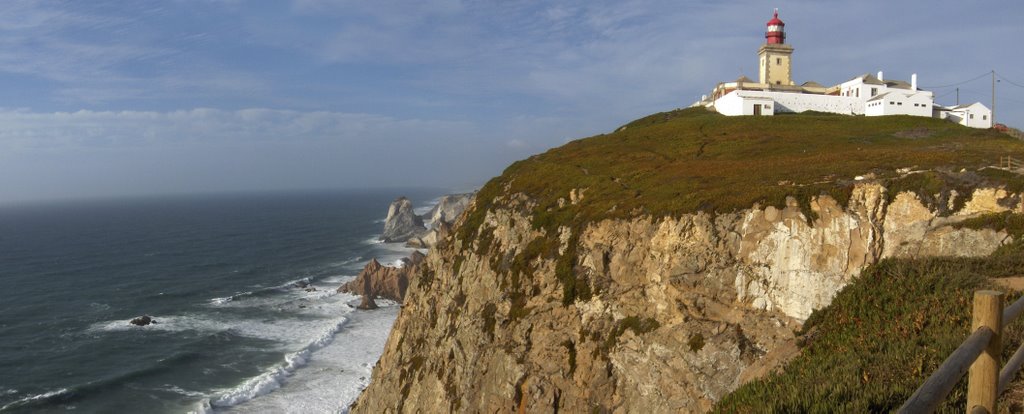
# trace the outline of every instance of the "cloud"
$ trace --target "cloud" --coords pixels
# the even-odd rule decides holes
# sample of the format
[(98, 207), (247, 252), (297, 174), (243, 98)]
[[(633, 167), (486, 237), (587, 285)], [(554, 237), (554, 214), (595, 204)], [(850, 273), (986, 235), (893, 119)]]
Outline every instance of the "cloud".
[(25, 110), (0, 110), (0, 147), (8, 150), (157, 147), (176, 146), (185, 143), (192, 145), (278, 143), (329, 142), (341, 145), (357, 145), (368, 142), (431, 140), (437, 145), (443, 145), (452, 137), (469, 135), (475, 128), (472, 124), (465, 122), (411, 119), (398, 119), (382, 115), (320, 111), (306, 112), (260, 108), (253, 108), (231, 111), (207, 108), (165, 112), (143, 111), (99, 111), (81, 110), (73, 112), (42, 113)]

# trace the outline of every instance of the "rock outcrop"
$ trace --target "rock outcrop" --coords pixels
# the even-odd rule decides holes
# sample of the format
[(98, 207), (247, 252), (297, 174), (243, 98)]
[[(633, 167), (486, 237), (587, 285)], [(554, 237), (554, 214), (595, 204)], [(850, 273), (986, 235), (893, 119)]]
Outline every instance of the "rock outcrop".
[(438, 202), (425, 217), (429, 219), (432, 223), (431, 228), (436, 229), (438, 225), (445, 223), (450, 224), (454, 222), (463, 211), (468, 207), (474, 196), (472, 192), (462, 194), (450, 194), (441, 197)]
[(368, 310), (377, 309), (378, 307), (374, 300), (373, 286), (373, 282), (370, 277), (362, 277), (362, 292), (361, 302), (357, 309)]
[(349, 282), (339, 287), (338, 292), (350, 293), (364, 296), (364, 304), (368, 303), (366, 299), (382, 298), (400, 302), (404, 300), (410, 280), (414, 279), (426, 257), (423, 253), (413, 252), (409, 257), (401, 259), (402, 266), (384, 266), (374, 259), (369, 262), (355, 280)]
[(147, 326), (151, 324), (155, 324), (158, 322), (150, 316), (145, 315), (134, 318), (129, 321), (129, 324), (137, 326)]
[(440, 198), (438, 204), (433, 207), (424, 217), (431, 222), (430, 229), (416, 237), (409, 238), (405, 246), (415, 248), (429, 248), (434, 246), (438, 240), (444, 237), (444, 233), (459, 216), (464, 212), (471, 202), (474, 196), (473, 192), (463, 194), (454, 194), (446, 195)]
[(384, 230), (380, 238), (385, 242), (404, 242), (412, 238), (421, 236), (427, 230), (421, 218), (415, 214), (410, 200), (404, 197), (400, 197), (390, 204), (384, 226)]
[[(978, 213), (1024, 210), (1019, 196), (984, 188), (972, 192), (968, 212), (943, 217), (910, 191), (887, 198), (887, 189), (876, 183), (858, 183), (845, 207), (828, 196), (812, 197), (810, 207), (815, 217), (810, 221), (794, 199), (781, 208), (759, 206), (728, 214), (693, 213), (670, 217), (642, 217), (593, 221), (580, 228), (533, 226), (534, 201), (522, 194), (500, 194), (479, 221), (462, 220), (457, 226), (472, 225), (478, 228), (459, 231), (470, 237), (443, 237), (411, 285), (370, 385), (353, 405), (353, 413), (406, 412), (701, 412), (751, 377), (767, 372), (793, 354), (793, 331), (814, 310), (825, 306), (861, 269), (886, 257), (951, 255), (984, 256), (1013, 239), (1006, 232), (955, 226)], [(536, 253), (546, 243), (557, 243), (555, 255)]]

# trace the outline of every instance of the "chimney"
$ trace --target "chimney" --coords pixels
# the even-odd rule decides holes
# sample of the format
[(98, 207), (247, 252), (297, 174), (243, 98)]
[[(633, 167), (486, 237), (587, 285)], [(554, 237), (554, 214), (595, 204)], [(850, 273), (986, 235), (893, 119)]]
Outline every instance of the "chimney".
[(911, 90), (917, 90), (917, 75), (915, 72), (911, 77)]
[(882, 71), (878, 71), (877, 76), (878, 80), (883, 81), (884, 81), (883, 74), (883, 72)]

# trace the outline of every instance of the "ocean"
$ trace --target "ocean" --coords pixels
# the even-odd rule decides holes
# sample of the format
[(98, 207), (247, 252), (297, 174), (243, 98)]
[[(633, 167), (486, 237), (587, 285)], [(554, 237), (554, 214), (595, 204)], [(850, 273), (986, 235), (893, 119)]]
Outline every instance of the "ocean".
[[(380, 300), (381, 310), (357, 311), (358, 297), (334, 292), (341, 283), (353, 279), (371, 257), (390, 263), (412, 252), (400, 245), (377, 243), (389, 202), (402, 194), (419, 203), (418, 212), (425, 212), (440, 189), (194, 196), (59, 203), (0, 207), (0, 413), (95, 413), (280, 412), (322, 413), (343, 412), (367, 383), (400, 306)], [(129, 319), (150, 314), (158, 323), (143, 327), (131, 326)]]

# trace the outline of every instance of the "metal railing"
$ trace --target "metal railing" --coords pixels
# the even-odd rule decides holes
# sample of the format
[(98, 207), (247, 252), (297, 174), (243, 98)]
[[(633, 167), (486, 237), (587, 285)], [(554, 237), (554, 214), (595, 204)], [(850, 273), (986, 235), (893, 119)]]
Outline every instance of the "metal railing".
[(972, 333), (915, 392), (897, 412), (902, 413), (933, 413), (965, 374), (969, 372), (966, 413), (995, 413), (998, 396), (1005, 391), (1024, 362), (1024, 344), (1019, 348), (1000, 370), (1003, 328), (1018, 318), (1024, 309), (1024, 296), (1004, 309), (1004, 293), (995, 291), (979, 291), (974, 294), (972, 325)]

